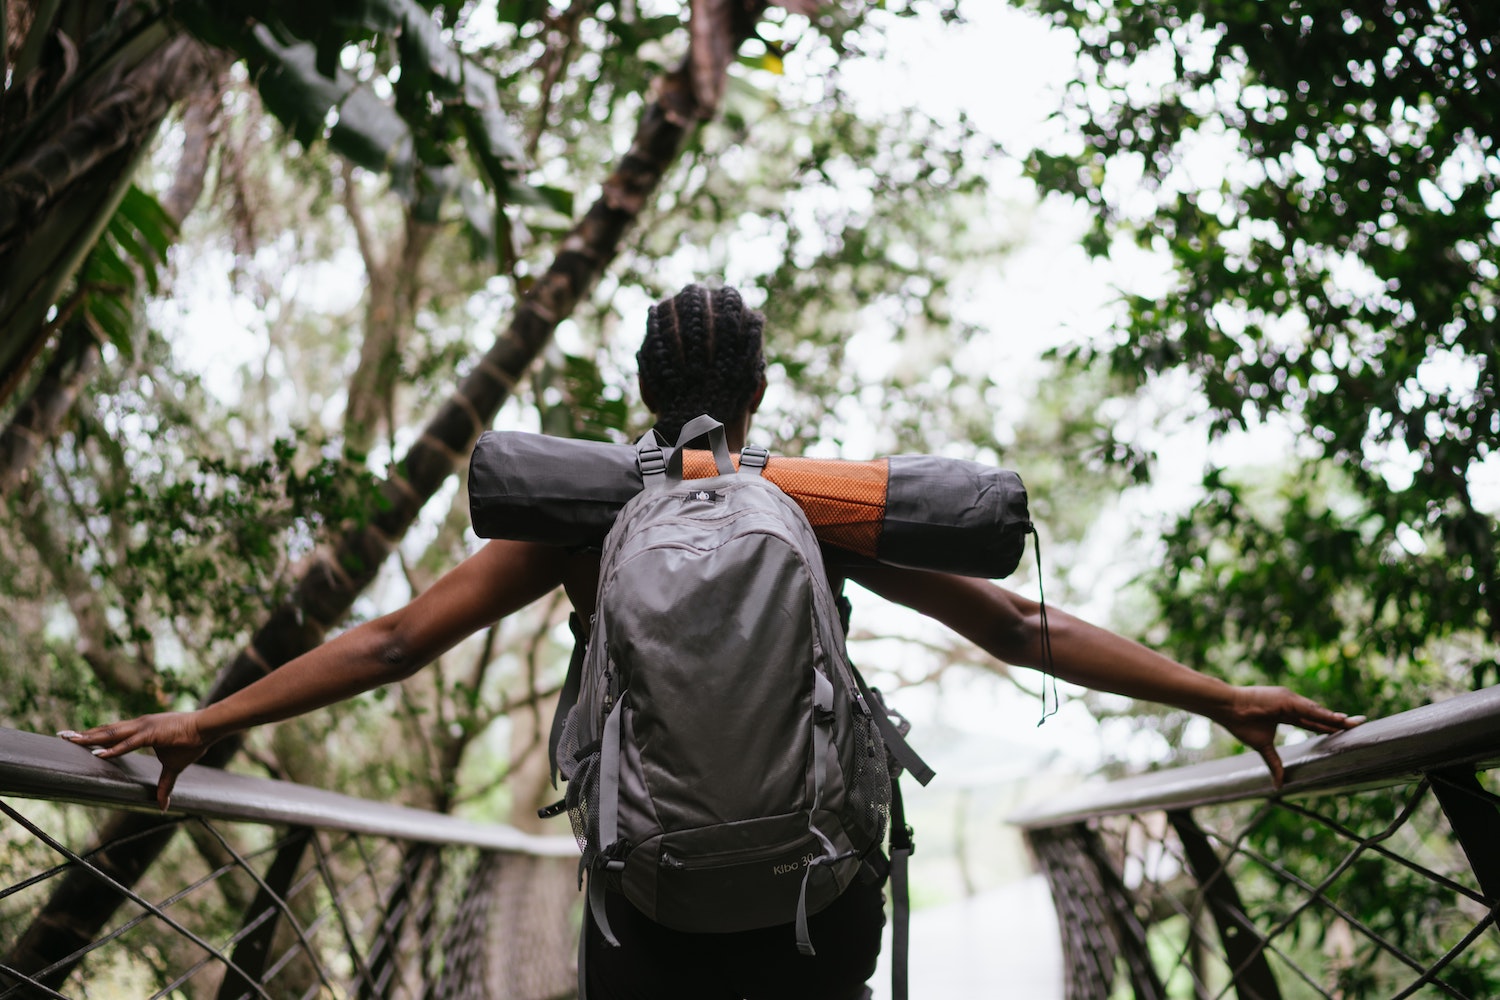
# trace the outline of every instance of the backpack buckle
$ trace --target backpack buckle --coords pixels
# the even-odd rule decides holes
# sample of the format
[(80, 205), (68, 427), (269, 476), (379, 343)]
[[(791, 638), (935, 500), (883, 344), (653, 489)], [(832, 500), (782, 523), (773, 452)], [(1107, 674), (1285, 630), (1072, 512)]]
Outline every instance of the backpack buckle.
[(622, 872), (626, 866), (624, 858), (631, 848), (630, 842), (623, 840), (617, 840), (599, 850), (595, 864), (600, 870), (608, 872)]
[(742, 474), (761, 475), (769, 459), (769, 451), (760, 445), (747, 444), (740, 450), (740, 463), (739, 468)]
[(667, 463), (662, 451), (659, 447), (648, 446), (640, 449), (639, 454), (640, 470), (643, 478), (658, 475), (665, 474)]

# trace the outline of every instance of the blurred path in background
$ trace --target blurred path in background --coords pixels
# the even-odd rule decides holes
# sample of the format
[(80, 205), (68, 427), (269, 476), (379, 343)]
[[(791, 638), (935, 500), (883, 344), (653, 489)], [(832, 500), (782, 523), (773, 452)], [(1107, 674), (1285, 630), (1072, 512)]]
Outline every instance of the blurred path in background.
[[(910, 1000), (1063, 1000), (1061, 951), (1052, 901), (1044, 878), (1034, 875), (959, 901), (914, 912), (911, 923)], [(889, 926), (878, 970), (871, 982), (876, 1000), (890, 1000)]]

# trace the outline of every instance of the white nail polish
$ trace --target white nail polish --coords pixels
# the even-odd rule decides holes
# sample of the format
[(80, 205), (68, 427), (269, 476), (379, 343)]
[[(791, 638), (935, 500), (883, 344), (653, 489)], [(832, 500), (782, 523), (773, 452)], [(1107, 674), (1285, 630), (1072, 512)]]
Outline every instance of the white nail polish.
[(56, 733), (57, 736), (66, 739), (75, 739), (79, 738), (81, 734), (72, 730), (63, 730)]
[(102, 755), (106, 752), (106, 748), (98, 747), (90, 749), (90, 751), (93, 755), (98, 756)]

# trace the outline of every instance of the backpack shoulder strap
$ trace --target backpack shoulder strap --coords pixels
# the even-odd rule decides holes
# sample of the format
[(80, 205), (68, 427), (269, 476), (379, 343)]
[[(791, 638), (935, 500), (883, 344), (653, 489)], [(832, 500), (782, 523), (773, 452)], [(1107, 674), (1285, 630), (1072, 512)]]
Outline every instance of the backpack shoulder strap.
[(893, 774), (891, 778), (890, 831), (890, 879), (892, 902), (892, 951), (891, 956), (893, 1000), (909, 1000), (909, 936), (910, 914), (908, 861), (914, 850), (913, 831), (906, 821), (898, 776)]

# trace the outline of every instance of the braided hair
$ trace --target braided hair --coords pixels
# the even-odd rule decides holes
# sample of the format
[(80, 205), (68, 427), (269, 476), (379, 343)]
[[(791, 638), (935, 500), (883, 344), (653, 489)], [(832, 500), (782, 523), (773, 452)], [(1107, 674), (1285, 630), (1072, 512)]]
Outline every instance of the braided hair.
[(641, 384), (657, 412), (657, 429), (668, 442), (675, 442), (683, 424), (705, 412), (725, 424), (747, 410), (764, 377), (763, 334), (764, 316), (746, 307), (738, 291), (729, 287), (712, 290), (693, 283), (673, 297), (658, 302), (648, 311), (646, 335), (636, 356)]

